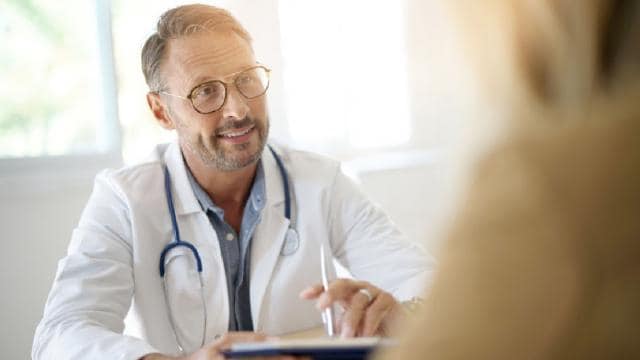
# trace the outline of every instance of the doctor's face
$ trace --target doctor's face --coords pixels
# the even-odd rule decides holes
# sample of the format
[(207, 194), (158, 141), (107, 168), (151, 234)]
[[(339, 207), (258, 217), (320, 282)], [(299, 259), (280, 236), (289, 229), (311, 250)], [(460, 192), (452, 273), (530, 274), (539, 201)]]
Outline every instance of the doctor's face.
[[(268, 135), (269, 126), (265, 96), (258, 85), (253, 86), (245, 85), (256, 83), (256, 79), (267, 74), (264, 68), (255, 68), (257, 64), (249, 43), (234, 33), (230, 32), (205, 32), (171, 40), (168, 44), (165, 61), (162, 67), (162, 72), (167, 86), (159, 95), (165, 109), (166, 122), (163, 126), (176, 129), (183, 153), (190, 152), (206, 166), (225, 171), (237, 170), (256, 163), (260, 157)], [(225, 101), (218, 102), (203, 99), (212, 98), (214, 94)]]

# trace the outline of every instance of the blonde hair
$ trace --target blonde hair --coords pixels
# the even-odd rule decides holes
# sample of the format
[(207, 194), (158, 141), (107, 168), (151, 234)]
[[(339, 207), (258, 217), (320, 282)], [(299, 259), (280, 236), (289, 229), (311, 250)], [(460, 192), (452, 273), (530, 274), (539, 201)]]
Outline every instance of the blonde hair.
[(142, 71), (150, 91), (159, 91), (163, 89), (164, 85), (161, 72), (162, 63), (164, 59), (168, 41), (204, 31), (232, 31), (250, 44), (252, 39), (244, 27), (226, 10), (212, 6), (200, 4), (192, 4), (176, 7), (163, 13), (158, 21), (156, 31), (146, 41), (143, 47), (141, 55)]
[(640, 80), (640, 2), (633, 0), (487, 0), (479, 2), (464, 2), (464, 6), (454, 9), (458, 14), (462, 14), (460, 25), (472, 52), (471, 57), (476, 59), (482, 84), (497, 96), (497, 100), (512, 104), (517, 108), (572, 108), (589, 103), (593, 97), (612, 92)]

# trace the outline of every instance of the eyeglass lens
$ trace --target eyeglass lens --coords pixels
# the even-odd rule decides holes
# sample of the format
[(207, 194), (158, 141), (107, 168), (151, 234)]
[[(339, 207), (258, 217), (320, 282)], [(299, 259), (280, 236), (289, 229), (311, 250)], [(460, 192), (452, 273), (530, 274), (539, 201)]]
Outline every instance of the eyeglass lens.
[[(214, 80), (198, 86), (191, 93), (190, 98), (194, 107), (198, 112), (205, 113), (214, 112), (222, 107), (225, 101), (226, 95), (226, 87), (224, 83), (218, 80)], [(240, 94), (249, 99), (255, 98), (264, 94), (268, 88), (269, 82), (268, 73), (265, 68), (260, 66), (249, 69), (237, 74), (233, 79), (233, 83)]]

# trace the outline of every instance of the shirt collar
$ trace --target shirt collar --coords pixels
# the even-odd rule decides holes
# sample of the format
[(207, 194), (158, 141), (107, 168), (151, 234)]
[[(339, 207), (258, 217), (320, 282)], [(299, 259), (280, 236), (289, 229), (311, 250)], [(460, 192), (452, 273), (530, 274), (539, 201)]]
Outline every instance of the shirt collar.
[[(266, 197), (266, 193), (264, 169), (262, 164), (262, 160), (259, 160), (255, 176), (247, 203), (251, 205), (256, 212), (260, 212), (264, 208)], [(224, 210), (215, 204), (203, 188), (197, 182), (189, 168), (185, 162), (185, 166), (188, 179), (194, 194), (203, 211), (207, 212), (211, 211), (221, 219), (224, 219)]]

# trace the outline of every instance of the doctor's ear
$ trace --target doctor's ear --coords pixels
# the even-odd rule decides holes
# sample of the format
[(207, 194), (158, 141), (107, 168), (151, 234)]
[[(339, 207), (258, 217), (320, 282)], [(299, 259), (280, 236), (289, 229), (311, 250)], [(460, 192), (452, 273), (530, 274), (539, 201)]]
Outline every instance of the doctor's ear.
[(171, 130), (175, 129), (175, 125), (168, 114), (168, 110), (165, 104), (161, 98), (159, 93), (155, 92), (148, 92), (146, 96), (148, 105), (154, 117), (158, 122), (164, 129)]

